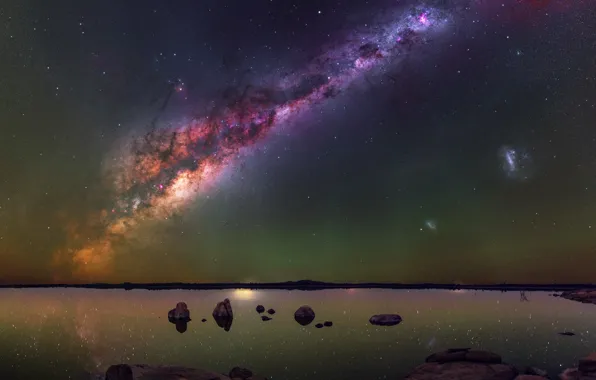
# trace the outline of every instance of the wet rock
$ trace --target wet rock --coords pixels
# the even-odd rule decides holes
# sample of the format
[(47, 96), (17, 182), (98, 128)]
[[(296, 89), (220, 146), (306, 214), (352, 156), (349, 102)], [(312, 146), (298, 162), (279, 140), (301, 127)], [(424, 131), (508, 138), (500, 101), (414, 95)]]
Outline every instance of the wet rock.
[(223, 301), (218, 303), (214, 309), (212, 315), (218, 326), (222, 328), (226, 331), (229, 331), (231, 328), (233, 320), (233, 314), (231, 304), (228, 298)]
[(132, 368), (126, 364), (116, 364), (118, 365), (113, 365), (109, 367), (107, 371), (106, 370), (105, 380), (134, 380)]
[(181, 321), (190, 321), (190, 313), (187, 306), (185, 302), (180, 302), (178, 303), (177, 303), (176, 307), (168, 312), (168, 319), (170, 320)]
[(322, 328), (325, 326), (321, 323), (318, 323), (314, 326), (317, 328)]
[(426, 358), (426, 362), (437, 362), (441, 363), (461, 361), (480, 363), (498, 364), (502, 362), (501, 357), (497, 354), (491, 352), (485, 351), (465, 349), (458, 349), (456, 350), (448, 350), (443, 352), (435, 353)]
[(233, 313), (230, 301), (228, 298), (227, 298), (222, 301), (217, 303), (212, 313), (213, 317), (233, 318)]
[(313, 310), (310, 306), (306, 305), (303, 305), (295, 311), (294, 316), (294, 320), (295, 318), (296, 322), (303, 326), (309, 325), (309, 324), (313, 322), (315, 318), (315, 314)]
[(484, 351), (472, 350), (467, 349), (454, 349), (443, 352), (433, 354), (427, 358), (425, 363), (415, 368), (406, 378), (409, 380), (450, 380), (454, 379), (463, 380), (514, 380), (519, 373), (515, 367), (501, 362), (501, 357), (495, 353)]
[(578, 366), (578, 370), (583, 373), (593, 373), (596, 377), (596, 352), (592, 352), (594, 353), (591, 353), (586, 357), (579, 360)]
[(548, 372), (539, 368), (530, 366), (525, 369), (525, 374), (528, 375), (534, 375), (541, 376), (547, 378), (548, 376)]
[(259, 313), (263, 313), (265, 311), (265, 307), (262, 305), (257, 305), (256, 310)]
[(229, 373), (229, 377), (233, 379), (237, 379), (236, 378), (245, 380), (251, 378), (253, 375), (252, 371), (248, 369), (239, 367), (234, 367)]
[(446, 351), (450, 353), (459, 352), (466, 352), (472, 349), (470, 348), (450, 348)]
[[(230, 380), (229, 376), (210, 371), (178, 366), (155, 366), (138, 364), (128, 366), (132, 371), (131, 377), (125, 378), (128, 380), (200, 380)], [(108, 378), (106, 373), (106, 380), (120, 380), (120, 378)]]
[(560, 379), (565, 380), (596, 380), (596, 352), (592, 352), (586, 357), (579, 360), (577, 368), (570, 368), (563, 371), (560, 375)]
[(322, 324), (326, 327), (331, 327), (333, 326), (333, 322), (331, 321), (326, 321)]
[(277, 312), (272, 308), (271, 308), (267, 310), (267, 313), (271, 315), (275, 314)]
[(589, 303), (596, 304), (596, 289), (580, 289), (578, 290), (574, 290), (562, 292), (559, 296), (566, 299), (584, 303)]
[(262, 321), (267, 321), (272, 320), (272, 318), (268, 316), (264, 315), (262, 316), (261, 317)]
[(378, 315), (374, 315), (369, 319), (369, 323), (380, 326), (393, 326), (399, 324), (402, 320), (401, 316), (400, 316), (396, 314), (380, 314)]

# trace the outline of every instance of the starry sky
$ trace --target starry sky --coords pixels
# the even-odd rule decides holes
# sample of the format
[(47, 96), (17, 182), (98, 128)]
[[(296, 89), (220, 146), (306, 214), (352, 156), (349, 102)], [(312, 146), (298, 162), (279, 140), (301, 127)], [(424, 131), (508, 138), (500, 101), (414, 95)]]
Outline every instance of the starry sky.
[(317, 280), (399, 282), (524, 283), (591, 282), (596, 261), (596, 6), (593, 1), (525, 0), (333, 1), (126, 1), (8, 1), (0, 6), (0, 269), (1, 282), (192, 282)]

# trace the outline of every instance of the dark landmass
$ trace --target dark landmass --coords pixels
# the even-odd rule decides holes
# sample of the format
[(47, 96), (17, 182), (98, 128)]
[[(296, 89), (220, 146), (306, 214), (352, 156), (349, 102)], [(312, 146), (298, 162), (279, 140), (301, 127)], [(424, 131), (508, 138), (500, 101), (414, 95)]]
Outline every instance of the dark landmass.
[(584, 303), (596, 304), (596, 289), (584, 287), (573, 289), (572, 290), (564, 291), (559, 295), (559, 297), (573, 301)]
[(587, 290), (596, 289), (596, 284), (445, 284), (423, 283), (414, 284), (392, 283), (334, 283), (306, 280), (294, 281), (271, 283), (126, 283), (115, 284), (107, 283), (75, 284), (0, 284), (0, 288), (77, 288), (100, 289), (120, 289), (131, 290), (135, 289), (154, 290), (193, 290), (256, 289), (307, 290), (342, 289), (393, 289), (416, 290), (420, 289), (437, 290), (473, 290), (504, 291), (557, 291), (562, 292), (582, 289)]

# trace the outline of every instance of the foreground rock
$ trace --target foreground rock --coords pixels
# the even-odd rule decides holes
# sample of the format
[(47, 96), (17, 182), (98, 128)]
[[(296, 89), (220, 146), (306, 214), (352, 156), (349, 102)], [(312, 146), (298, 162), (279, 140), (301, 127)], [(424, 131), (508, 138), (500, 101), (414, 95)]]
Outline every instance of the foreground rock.
[(114, 365), (110, 366), (106, 372), (105, 380), (134, 380), (132, 368), (128, 365), (124, 364)]
[(559, 296), (566, 299), (584, 303), (589, 303), (596, 304), (596, 289), (578, 289), (580, 290), (575, 290), (562, 292)]
[(106, 373), (106, 380), (207, 380), (235, 380), (239, 379), (246, 380), (267, 380), (266, 378), (254, 375), (250, 370), (238, 367), (234, 367), (227, 375), (205, 370), (175, 366), (152, 366), (139, 364), (135, 365), (119, 364), (110, 367)]
[(187, 304), (183, 302), (178, 302), (180, 303), (177, 303), (176, 307), (168, 312), (168, 319), (172, 321), (186, 321), (186, 322), (190, 321), (190, 313), (188, 309)]
[(226, 331), (230, 331), (233, 320), (233, 313), (230, 300), (227, 298), (222, 301), (217, 303), (212, 313), (212, 315), (218, 326), (222, 328)]
[(593, 352), (586, 357), (579, 360), (578, 367), (565, 370), (559, 377), (563, 380), (596, 380), (596, 352)]
[(296, 310), (294, 314), (294, 318), (296, 322), (303, 326), (309, 325), (309, 324), (313, 322), (315, 318), (315, 314), (313, 310), (310, 306), (306, 305), (303, 305)]
[[(460, 349), (453, 349), (433, 354), (428, 357), (425, 363), (415, 368), (405, 379), (412, 380), (515, 380), (519, 373), (514, 366), (503, 363), (501, 357), (494, 353), (486, 351), (472, 350), (465, 348)], [(521, 379), (516, 380), (531, 380), (533, 379)]]
[(518, 370), (512, 365), (502, 362), (502, 358), (498, 354), (487, 351), (475, 350), (468, 348), (453, 348), (446, 351), (433, 354), (426, 358), (426, 363), (415, 368), (405, 379), (410, 380), (526, 380), (544, 380), (548, 379), (547, 372), (535, 367), (527, 367), (523, 374), (519, 374)]
[(381, 314), (377, 315), (373, 315), (369, 320), (370, 323), (374, 325), (381, 326), (393, 326), (399, 324), (402, 320), (401, 316), (400, 316), (396, 314)]

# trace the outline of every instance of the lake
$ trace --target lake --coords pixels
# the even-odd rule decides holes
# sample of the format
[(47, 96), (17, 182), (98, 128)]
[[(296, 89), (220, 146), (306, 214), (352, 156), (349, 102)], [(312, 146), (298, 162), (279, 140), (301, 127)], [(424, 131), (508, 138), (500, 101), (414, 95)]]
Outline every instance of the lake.
[[(2, 289), (0, 293), (0, 371), (2, 378), (21, 379), (87, 379), (90, 371), (105, 370), (110, 364), (131, 363), (181, 365), (208, 369), (226, 373), (234, 366), (246, 367), (270, 379), (399, 379), (424, 360), (430, 353), (453, 347), (470, 347), (493, 351), (502, 355), (504, 361), (521, 366), (532, 365), (548, 370), (553, 377), (565, 368), (575, 366), (579, 358), (596, 349), (596, 306), (553, 297), (545, 292), (526, 292), (527, 301), (522, 300), (519, 292), (418, 290), (334, 290), (306, 291), (258, 290), (174, 291), (59, 289)], [(231, 300), (235, 318), (229, 333), (218, 327), (211, 316), (215, 304), (227, 297)], [(167, 312), (180, 301), (187, 302), (192, 318), (185, 333), (179, 333), (167, 319)], [(403, 318), (403, 323), (392, 327), (379, 327), (368, 324), (369, 316), (379, 313), (399, 313)], [(315, 310), (317, 317), (311, 325), (302, 327), (293, 320), (293, 312), (305, 303)], [(255, 309), (257, 303), (277, 310), (271, 321), (263, 322)], [(314, 324), (331, 320), (334, 326), (317, 329)], [(560, 336), (561, 331), (574, 331), (576, 336)]]

